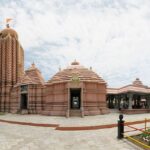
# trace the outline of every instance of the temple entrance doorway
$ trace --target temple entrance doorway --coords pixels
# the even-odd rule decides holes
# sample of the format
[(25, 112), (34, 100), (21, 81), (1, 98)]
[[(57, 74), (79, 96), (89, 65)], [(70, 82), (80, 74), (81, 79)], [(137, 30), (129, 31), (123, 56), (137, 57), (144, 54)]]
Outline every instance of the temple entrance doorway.
[(70, 105), (71, 109), (80, 109), (81, 103), (81, 89), (70, 89)]
[(20, 104), (21, 110), (23, 109), (27, 109), (28, 102), (28, 98), (27, 94), (21, 94), (21, 106)]

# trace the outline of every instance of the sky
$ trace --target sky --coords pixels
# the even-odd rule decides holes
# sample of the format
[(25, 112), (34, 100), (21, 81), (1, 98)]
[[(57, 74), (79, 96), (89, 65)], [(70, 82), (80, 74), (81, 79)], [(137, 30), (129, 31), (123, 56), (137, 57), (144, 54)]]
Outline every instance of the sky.
[(5, 27), (5, 18), (13, 18), (13, 21), (9, 25), (18, 32), (19, 40), (25, 51), (25, 68), (28, 69), (33, 61), (41, 71), (46, 81), (52, 77), (56, 73), (57, 73), (60, 67), (63, 69), (76, 59), (78, 61), (84, 66), (92, 69), (107, 82), (108, 87), (121, 87), (130, 84), (138, 77), (146, 85), (150, 86), (150, 8), (150, 0), (0, 0), (0, 31)]

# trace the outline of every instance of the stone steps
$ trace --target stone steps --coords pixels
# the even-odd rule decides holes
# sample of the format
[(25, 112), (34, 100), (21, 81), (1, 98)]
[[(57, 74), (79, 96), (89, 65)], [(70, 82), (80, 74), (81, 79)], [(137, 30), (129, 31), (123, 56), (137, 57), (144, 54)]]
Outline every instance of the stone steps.
[(21, 111), (20, 109), (20, 114), (24, 115), (27, 114), (28, 114), (28, 110), (26, 109), (22, 109)]
[(75, 116), (80, 117), (82, 116), (81, 111), (82, 110), (72, 109), (70, 111), (70, 117), (77, 117)]

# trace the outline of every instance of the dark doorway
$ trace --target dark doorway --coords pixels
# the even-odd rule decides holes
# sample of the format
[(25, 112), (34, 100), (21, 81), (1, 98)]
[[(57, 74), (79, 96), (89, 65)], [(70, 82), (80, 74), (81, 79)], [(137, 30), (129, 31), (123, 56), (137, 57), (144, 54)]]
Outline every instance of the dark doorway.
[(70, 89), (70, 105), (71, 109), (80, 109), (81, 93), (81, 89)]
[(28, 99), (28, 98), (27, 94), (21, 94), (21, 109), (27, 109)]

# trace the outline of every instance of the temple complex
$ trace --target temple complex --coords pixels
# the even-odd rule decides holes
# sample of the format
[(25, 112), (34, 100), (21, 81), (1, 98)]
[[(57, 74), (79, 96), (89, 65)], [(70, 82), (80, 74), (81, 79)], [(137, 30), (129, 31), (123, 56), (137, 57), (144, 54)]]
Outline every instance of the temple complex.
[(117, 109), (125, 113), (138, 113), (149, 112), (150, 104), (150, 88), (142, 84), (142, 83), (138, 78), (130, 85), (120, 88), (107, 88), (107, 83), (98, 75), (91, 68), (87, 68), (83, 66), (77, 61), (72, 62), (69, 66), (64, 69), (60, 70), (51, 78), (47, 81), (45, 81), (39, 69), (35, 66), (34, 62), (27, 70), (24, 70), (24, 51), (19, 41), (17, 32), (9, 27), (8, 24), (5, 30), (0, 31), (0, 112), (7, 112), (25, 114), (36, 114), (49, 115), (64, 116), (68, 117), (73, 116), (82, 116), (91, 115), (106, 114), (110, 112), (109, 109)]
[(93, 115), (109, 113), (106, 102), (106, 82), (99, 76), (90, 68), (86, 68), (76, 61), (72, 62), (71, 65), (57, 73), (46, 83), (43, 78), (39, 69), (32, 63), (31, 67), (24, 71), (24, 52), (18, 39), (18, 34), (14, 30), (7, 26), (7, 28), (1, 31), (0, 34), (0, 83), (0, 111), (6, 112), (26, 114), (26, 113), (33, 114), (53, 115), (66, 116), (76, 116)]

